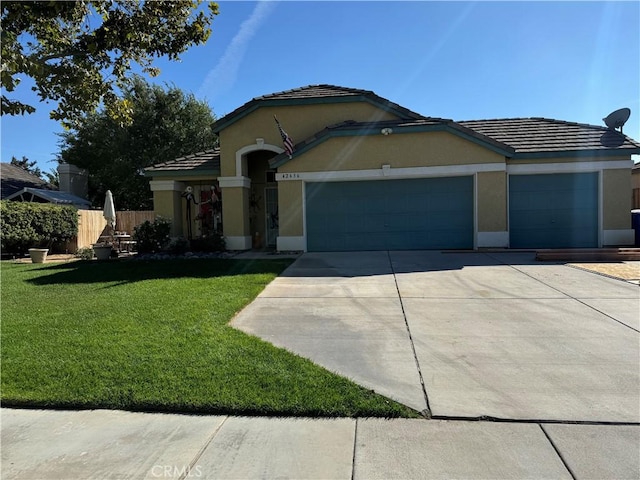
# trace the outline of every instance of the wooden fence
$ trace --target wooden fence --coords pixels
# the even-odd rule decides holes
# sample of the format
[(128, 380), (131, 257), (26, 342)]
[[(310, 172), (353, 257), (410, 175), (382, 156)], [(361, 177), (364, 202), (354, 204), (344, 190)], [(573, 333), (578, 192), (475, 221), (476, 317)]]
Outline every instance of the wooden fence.
[[(79, 217), (78, 234), (76, 241), (71, 241), (68, 247), (69, 251), (75, 251), (80, 248), (88, 247), (97, 242), (99, 238), (103, 233), (107, 224), (104, 218), (102, 210), (78, 210)], [(118, 211), (116, 214), (116, 230), (126, 232), (133, 236), (134, 227), (143, 223), (147, 220), (153, 221), (155, 217), (153, 211)]]

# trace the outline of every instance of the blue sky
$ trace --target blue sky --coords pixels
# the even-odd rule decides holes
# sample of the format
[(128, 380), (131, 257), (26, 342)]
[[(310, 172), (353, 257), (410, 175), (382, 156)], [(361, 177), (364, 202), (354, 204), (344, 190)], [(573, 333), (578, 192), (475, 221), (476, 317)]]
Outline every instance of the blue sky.
[[(608, 113), (622, 107), (631, 107), (632, 114), (623, 132), (640, 141), (640, 2), (296, 2), (222, 2), (213, 26), (213, 33), (207, 45), (190, 49), (179, 62), (158, 61), (162, 74), (152, 81), (172, 84), (207, 101), (219, 118), (256, 96), (307, 85), (324, 83), (366, 89), (423, 115), (461, 120), (519, 117), (545, 117), (599, 125)], [(60, 125), (48, 119), (47, 105), (39, 104), (37, 114), (21, 117), (2, 117), (2, 162), (8, 162), (12, 155), (38, 161), (41, 170), (54, 169)], [(28, 81), (16, 93), (18, 98), (32, 99)]]

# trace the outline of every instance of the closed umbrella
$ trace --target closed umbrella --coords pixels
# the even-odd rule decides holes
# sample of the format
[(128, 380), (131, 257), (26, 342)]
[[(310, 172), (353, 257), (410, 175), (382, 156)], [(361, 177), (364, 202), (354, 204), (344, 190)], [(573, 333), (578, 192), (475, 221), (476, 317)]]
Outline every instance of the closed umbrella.
[(112, 231), (115, 229), (116, 221), (116, 213), (112, 194), (110, 190), (107, 190), (103, 212), (103, 217), (107, 220), (107, 224), (112, 227)]

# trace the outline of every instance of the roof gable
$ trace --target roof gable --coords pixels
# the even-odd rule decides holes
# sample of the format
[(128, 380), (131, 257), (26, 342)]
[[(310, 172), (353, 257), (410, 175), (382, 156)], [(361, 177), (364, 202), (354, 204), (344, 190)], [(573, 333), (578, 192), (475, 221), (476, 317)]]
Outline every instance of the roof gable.
[(396, 134), (435, 131), (445, 131), (473, 142), (505, 156), (513, 156), (514, 150), (510, 146), (458, 124), (448, 119), (422, 117), (415, 120), (397, 120), (373, 122), (364, 122), (346, 121), (335, 125), (329, 126), (295, 146), (293, 155), (290, 157), (285, 153), (276, 156), (269, 161), (272, 168), (278, 168), (294, 158), (308, 151), (332, 137), (378, 135), (384, 134), (382, 129), (390, 129), (390, 133)]
[(303, 105), (357, 102), (367, 102), (392, 113), (403, 119), (419, 119), (424, 117), (419, 114), (377, 95), (373, 92), (368, 90), (356, 89), (325, 84), (308, 86), (260, 96), (253, 99), (215, 122), (212, 130), (217, 133), (260, 107), (269, 106), (280, 106)]

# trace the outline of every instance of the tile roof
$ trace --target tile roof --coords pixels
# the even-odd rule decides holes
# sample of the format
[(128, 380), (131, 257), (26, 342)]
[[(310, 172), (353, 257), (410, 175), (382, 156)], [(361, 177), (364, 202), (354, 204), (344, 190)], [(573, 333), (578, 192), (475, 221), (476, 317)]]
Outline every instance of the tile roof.
[(216, 148), (181, 157), (145, 168), (145, 171), (150, 175), (159, 172), (175, 172), (186, 171), (195, 173), (202, 172), (217, 172), (218, 175), (220, 171), (220, 150), (218, 146)]
[(1, 163), (0, 166), (1, 188), (1, 198), (3, 199), (26, 187), (46, 189), (55, 189), (52, 185), (22, 168), (11, 164), (12, 163)]
[(622, 150), (630, 149), (635, 150), (640, 149), (640, 144), (629, 138), (605, 127), (577, 123), (544, 118), (512, 118), (504, 119), (462, 121), (456, 123), (501, 142), (514, 148), (516, 154), (546, 153), (576, 151), (592, 151), (617, 149)]
[(358, 89), (324, 84), (316, 84), (264, 95), (255, 98), (252, 100), (287, 99), (314, 98), (324, 98), (352, 96), (375, 95), (374, 92), (362, 89)]
[(327, 103), (351, 100), (355, 101), (364, 100), (386, 107), (405, 119), (412, 119), (425, 118), (419, 114), (377, 95), (372, 91), (325, 84), (317, 84), (258, 96), (216, 121), (213, 128), (217, 132), (261, 105), (278, 104), (297, 104), (310, 102)]

